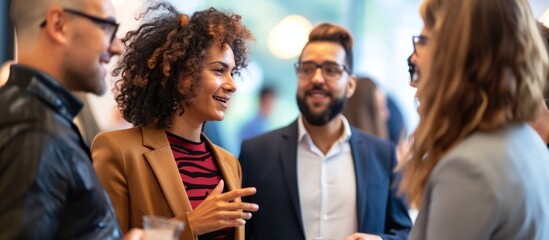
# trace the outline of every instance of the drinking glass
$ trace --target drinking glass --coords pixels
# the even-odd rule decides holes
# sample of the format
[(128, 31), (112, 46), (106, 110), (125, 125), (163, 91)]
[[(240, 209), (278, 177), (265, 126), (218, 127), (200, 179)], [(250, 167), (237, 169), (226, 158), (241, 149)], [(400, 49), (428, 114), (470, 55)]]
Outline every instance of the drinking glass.
[(145, 215), (143, 218), (143, 224), (145, 240), (174, 240), (178, 239), (180, 235), (184, 228), (185, 223), (182, 221), (170, 219), (164, 217), (158, 216)]

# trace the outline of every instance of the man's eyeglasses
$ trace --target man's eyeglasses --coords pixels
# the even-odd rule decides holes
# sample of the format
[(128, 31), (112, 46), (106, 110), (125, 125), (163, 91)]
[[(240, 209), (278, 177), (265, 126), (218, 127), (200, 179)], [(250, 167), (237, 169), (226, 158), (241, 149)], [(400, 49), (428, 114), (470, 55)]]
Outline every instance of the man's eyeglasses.
[(314, 62), (299, 62), (295, 64), (297, 74), (299, 78), (304, 79), (309, 79), (313, 77), (316, 72), (316, 68), (320, 68), (324, 78), (328, 81), (332, 81), (337, 80), (341, 77), (344, 71), (350, 74), (350, 72), (346, 66), (333, 62), (323, 62), (322, 64), (318, 64)]
[(417, 36), (412, 36), (412, 40), (414, 49), (414, 54), (418, 54), (417, 51), (418, 46), (424, 46), (428, 40), (428, 37), (427, 37), (423, 35), (419, 35)]
[[(110, 36), (110, 40), (111, 44), (113, 42), (115, 37), (116, 37), (116, 33), (119, 27), (119, 23), (118, 23), (114, 20), (109, 18), (105, 19), (90, 15), (76, 10), (68, 9), (64, 8), (63, 11), (70, 14), (85, 18), (91, 21), (100, 27), (106, 34)], [(47, 23), (45, 19), (40, 25), (41, 28), (46, 26)]]

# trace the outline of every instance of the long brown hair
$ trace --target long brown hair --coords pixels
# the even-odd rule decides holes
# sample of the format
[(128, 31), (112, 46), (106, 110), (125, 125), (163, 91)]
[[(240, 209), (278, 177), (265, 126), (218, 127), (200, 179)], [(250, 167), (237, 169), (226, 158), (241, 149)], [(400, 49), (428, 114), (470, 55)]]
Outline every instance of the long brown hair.
[(386, 123), (380, 115), (378, 107), (375, 98), (376, 90), (380, 91), (374, 81), (367, 77), (358, 77), (355, 91), (352, 97), (348, 99), (343, 113), (351, 125), (352, 125), (362, 130), (385, 139), (388, 139), (388, 133)]
[[(540, 22), (538, 25), (543, 38), (545, 41), (547, 50), (549, 56), (549, 27)], [(549, 84), (547, 84), (546, 88), (545, 86), (544, 96), (546, 100), (545, 103), (547, 104), (549, 103), (547, 99), (549, 98)], [(549, 74), (548, 72), (547, 81), (549, 81)], [(548, 25), (549, 23), (549, 22), (547, 23)]]
[(400, 189), (406, 192), (410, 201), (416, 204), (421, 204), (424, 188), (430, 173), (442, 157), (465, 138), (477, 131), (492, 131), (512, 123), (522, 123), (534, 119), (542, 99), (542, 90), (546, 82), (548, 63), (548, 57), (527, 1), (521, 0), (424, 0), (420, 9), (426, 27), (433, 33), (429, 41), (434, 47), (433, 64), (426, 78), (419, 82), (418, 95), (422, 97), (419, 113), (420, 121), (414, 134), (409, 159), (403, 165), (403, 181)]

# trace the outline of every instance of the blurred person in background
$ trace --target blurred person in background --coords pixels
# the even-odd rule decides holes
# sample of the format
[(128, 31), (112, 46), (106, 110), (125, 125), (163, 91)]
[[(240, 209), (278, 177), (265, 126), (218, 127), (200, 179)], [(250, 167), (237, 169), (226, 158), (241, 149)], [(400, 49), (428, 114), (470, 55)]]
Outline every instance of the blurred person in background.
[(298, 81), (296, 98), (301, 114), (294, 122), (287, 126), (244, 141), (241, 147), (240, 158), (243, 174), (243, 186), (255, 186), (258, 190), (256, 195), (244, 198), (262, 207), (246, 225), (247, 239), (275, 240), (286, 239), (298, 240), (323, 239), (406, 239), (412, 224), (407, 212), (407, 202), (396, 195), (398, 174), (393, 171), (397, 163), (394, 146), (388, 142), (351, 126), (342, 113), (346, 100), (354, 94), (357, 79), (353, 74), (353, 37), (348, 30), (330, 23), (323, 23), (313, 29), (296, 65)]
[(409, 147), (406, 132), (400, 111), (394, 102), (389, 100), (385, 94), (376, 84), (372, 79), (365, 77), (358, 77), (355, 93), (347, 102), (343, 113), (351, 125), (371, 134), (375, 135), (381, 138), (389, 140), (396, 145), (396, 157), (399, 162), (403, 160)]
[(352, 97), (348, 99), (347, 103), (343, 112), (344, 115), (352, 126), (356, 127), (361, 130), (377, 136), (381, 138), (388, 139), (388, 131), (386, 125), (390, 113), (389, 113), (385, 94), (378, 88), (376, 84), (372, 79), (365, 77), (358, 77), (357, 80), (355, 92)]
[(392, 96), (386, 93), (387, 108), (389, 112), (389, 116), (387, 122), (386, 122), (389, 140), (394, 144), (397, 145), (399, 144), (401, 140), (407, 137), (407, 130), (404, 122), (404, 118), (400, 108), (397, 103), (396, 99)]
[(549, 62), (546, 50), (526, 0), (426, 0), (421, 3), (420, 11), (424, 24), (421, 34), (413, 37), (414, 51), (411, 60), (418, 78), (413, 84), (418, 90), (420, 122), (414, 133), (409, 160), (401, 164), (404, 173), (401, 189), (408, 195), (409, 200), (420, 205), (419, 214), (409, 239), (549, 239), (549, 193), (546, 189), (549, 183), (549, 153), (537, 134), (527, 123), (535, 119), (543, 99), (542, 89), (546, 86)]
[(245, 123), (240, 132), (240, 137), (241, 141), (254, 137), (263, 133), (268, 130), (268, 118), (271, 114), (274, 108), (274, 105), (276, 101), (276, 91), (273, 87), (265, 86), (261, 88), (258, 99), (259, 99), (259, 104), (257, 112), (254, 118), (249, 121)]
[(137, 30), (130, 31), (122, 41), (127, 46), (113, 73), (117, 78), (115, 90), (115, 98), (124, 118), (136, 127), (120, 130), (100, 133), (93, 142), (92, 153), (95, 168), (111, 199), (121, 227), (124, 232), (133, 227), (141, 227), (143, 215), (155, 215), (186, 221), (185, 228), (179, 239), (235, 239), (244, 240), (244, 224), (259, 207), (255, 204), (241, 202), (240, 197), (254, 194), (256, 190), (252, 188), (241, 189), (241, 170), (237, 159), (228, 152), (214, 144), (202, 133), (204, 121), (222, 121), (232, 95), (237, 90), (233, 77), (247, 66), (248, 42), (253, 39), (251, 32), (242, 24), (240, 15), (218, 11), (213, 8), (196, 12), (191, 16), (178, 12), (171, 4), (163, 2), (149, 7), (141, 16), (142, 23)]

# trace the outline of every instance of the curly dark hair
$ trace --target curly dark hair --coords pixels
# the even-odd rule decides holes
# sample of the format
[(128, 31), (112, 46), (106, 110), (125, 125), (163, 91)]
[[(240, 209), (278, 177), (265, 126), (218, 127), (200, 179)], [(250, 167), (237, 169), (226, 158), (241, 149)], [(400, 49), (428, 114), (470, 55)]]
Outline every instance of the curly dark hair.
[(113, 76), (121, 78), (116, 80), (114, 91), (116, 101), (124, 119), (136, 126), (155, 123), (157, 128), (171, 127), (171, 118), (177, 110), (185, 111), (183, 107), (192, 104), (202, 83), (201, 74), (208, 49), (214, 44), (221, 46), (229, 45), (234, 53), (236, 67), (233, 74), (240, 74), (240, 69), (247, 67), (247, 57), (249, 50), (246, 42), (254, 39), (251, 33), (241, 22), (241, 16), (233, 13), (227, 13), (212, 8), (194, 13), (192, 17), (178, 12), (170, 3), (160, 2), (150, 7), (136, 19), (144, 19), (140, 27), (136, 30), (128, 32), (122, 40), (125, 46), (125, 52), (119, 60), (116, 67), (113, 71)]

